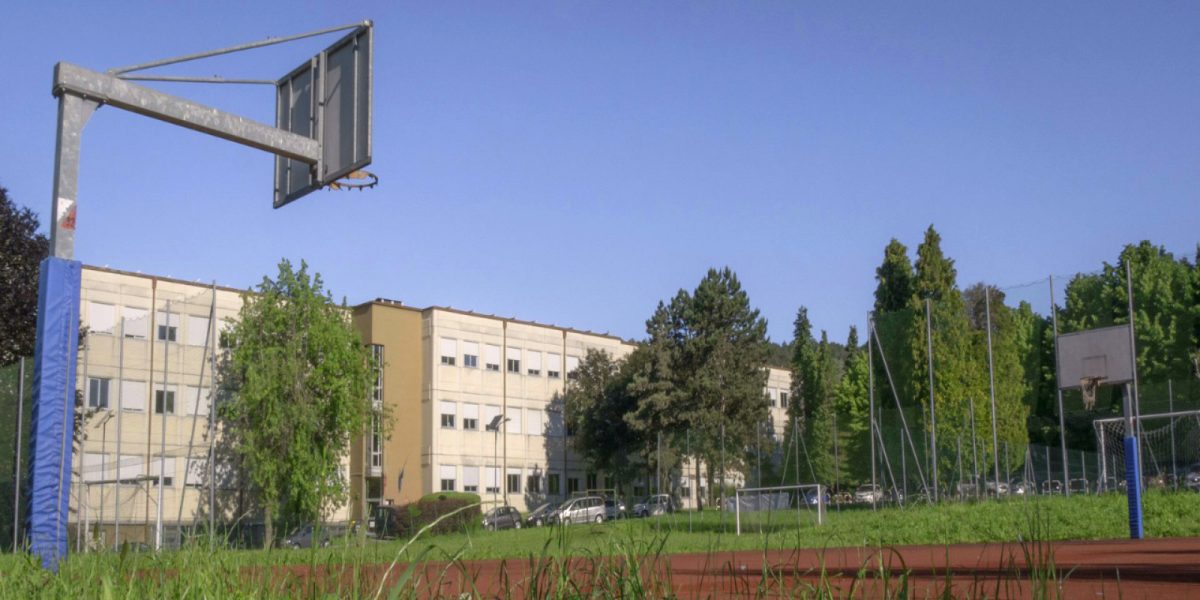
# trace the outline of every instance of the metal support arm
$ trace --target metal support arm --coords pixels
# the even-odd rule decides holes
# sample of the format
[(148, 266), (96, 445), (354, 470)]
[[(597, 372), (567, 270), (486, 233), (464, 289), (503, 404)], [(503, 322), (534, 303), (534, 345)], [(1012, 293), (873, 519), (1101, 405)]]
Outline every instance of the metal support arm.
[(289, 132), (197, 103), (131, 83), (114, 76), (92, 71), (69, 63), (61, 62), (56, 65), (53, 92), (55, 96), (72, 95), (123, 109), (292, 159), (311, 164), (319, 163), (320, 145), (316, 140)]

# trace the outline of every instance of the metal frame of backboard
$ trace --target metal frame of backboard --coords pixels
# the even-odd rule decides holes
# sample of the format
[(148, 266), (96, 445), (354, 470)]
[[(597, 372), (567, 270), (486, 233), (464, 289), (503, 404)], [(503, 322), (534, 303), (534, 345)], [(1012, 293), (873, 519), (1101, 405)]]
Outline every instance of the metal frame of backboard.
[(278, 208), (370, 164), (372, 148), (373, 28), (365, 27), (351, 32), (277, 81), (276, 86), (276, 128), (315, 139), (321, 146), (321, 152), (315, 165), (285, 156), (276, 156), (274, 207)]
[(1057, 339), (1057, 373), (1059, 389), (1080, 389), (1080, 381), (1097, 377), (1102, 385), (1120, 385), (1133, 380), (1130, 325), (1120, 325), (1059, 335)]
[[(30, 551), (40, 557), (43, 567), (56, 572), (67, 553), (66, 529), (69, 505), (72, 434), (81, 263), (74, 259), (80, 143), (84, 126), (99, 106), (108, 105), (229, 140), (310, 165), (321, 163), (323, 154), (322, 136), (301, 135), (135, 84), (130, 80), (156, 80), (181, 82), (279, 84), (271, 81), (135, 75), (131, 72), (266, 46), (339, 31), (354, 30), (317, 56), (322, 70), (327, 73), (330, 53), (337, 53), (349, 39), (354, 45), (353, 61), (365, 57), (367, 113), (365, 120), (359, 121), (357, 111), (351, 116), (355, 129), (349, 136), (357, 143), (365, 134), (366, 152), (361, 155), (355, 145), (349, 161), (318, 172), (337, 178), (342, 170), (364, 167), (370, 160), (370, 44), (373, 28), (371, 20), (362, 22), (115, 69), (102, 73), (62, 62), (55, 66), (52, 93), (58, 100), (58, 111), (50, 233), (51, 255), (41, 265), (37, 335), (34, 370), (33, 425), (30, 438), (31, 488), (29, 502)], [(340, 118), (322, 121), (335, 128), (345, 121)], [(362, 55), (357, 51), (364, 43), (368, 47)], [(355, 61), (355, 82), (360, 71)]]

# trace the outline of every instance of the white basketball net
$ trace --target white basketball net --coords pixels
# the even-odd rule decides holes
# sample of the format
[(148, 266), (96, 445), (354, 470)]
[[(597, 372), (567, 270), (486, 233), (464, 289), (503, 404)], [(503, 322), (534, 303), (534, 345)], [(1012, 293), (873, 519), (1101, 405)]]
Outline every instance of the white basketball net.
[(1096, 392), (1103, 378), (1097, 377), (1084, 377), (1079, 380), (1081, 390), (1084, 408), (1088, 410), (1094, 409), (1096, 398)]

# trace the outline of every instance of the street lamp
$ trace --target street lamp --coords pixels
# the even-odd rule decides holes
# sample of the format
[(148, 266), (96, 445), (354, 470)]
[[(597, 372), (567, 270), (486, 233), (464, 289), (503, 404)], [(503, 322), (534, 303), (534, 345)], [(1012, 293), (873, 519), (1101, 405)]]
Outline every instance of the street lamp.
[[(485, 426), (485, 430), (494, 432), (494, 463), (498, 462), (498, 434), (502, 424), (509, 421), (509, 418), (500, 413), (494, 417), (490, 423)], [(501, 473), (497, 473), (495, 492), (493, 492), (493, 501), (496, 502), (496, 495), (500, 488), (500, 481)]]

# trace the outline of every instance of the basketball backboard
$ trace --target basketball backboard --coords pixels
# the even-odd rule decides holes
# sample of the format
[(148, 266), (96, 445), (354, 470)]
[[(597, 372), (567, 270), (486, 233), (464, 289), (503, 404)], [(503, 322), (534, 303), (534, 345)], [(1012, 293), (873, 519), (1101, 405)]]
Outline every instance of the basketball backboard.
[(278, 208), (370, 164), (372, 147), (372, 62), (373, 24), (367, 22), (296, 68), (277, 82), (276, 126), (280, 129), (317, 140), (321, 147), (320, 160), (314, 165), (294, 159), (276, 156), (274, 206)]
[(1058, 384), (1060, 389), (1079, 389), (1081, 380), (1099, 378), (1099, 383), (1106, 385), (1117, 385), (1132, 381), (1133, 373), (1130, 328), (1128, 324), (1059, 335), (1057, 341)]

